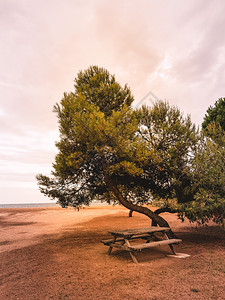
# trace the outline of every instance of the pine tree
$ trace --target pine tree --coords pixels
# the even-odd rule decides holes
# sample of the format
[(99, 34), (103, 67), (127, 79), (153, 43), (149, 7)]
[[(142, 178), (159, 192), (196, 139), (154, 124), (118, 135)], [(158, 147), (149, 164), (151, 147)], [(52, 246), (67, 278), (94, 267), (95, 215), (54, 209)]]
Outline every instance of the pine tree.
[(139, 120), (136, 113), (131, 108), (133, 97), (128, 86), (122, 88), (106, 70), (94, 66), (83, 72), (79, 73), (75, 82), (75, 91), (69, 94), (65, 94), (60, 103), (55, 105), (54, 109), (58, 116), (60, 136), (60, 140), (56, 145), (59, 151), (53, 164), (52, 178), (42, 175), (37, 176), (40, 191), (51, 198), (56, 199), (64, 207), (70, 205), (78, 208), (83, 205), (89, 205), (93, 199), (105, 200), (109, 202), (118, 202), (128, 208), (145, 214), (156, 221), (161, 226), (169, 226), (166, 221), (141, 204), (150, 202), (150, 189), (155, 179), (145, 178), (143, 173), (146, 166), (152, 164), (152, 160), (157, 160), (153, 152), (149, 152), (147, 142), (138, 134)]

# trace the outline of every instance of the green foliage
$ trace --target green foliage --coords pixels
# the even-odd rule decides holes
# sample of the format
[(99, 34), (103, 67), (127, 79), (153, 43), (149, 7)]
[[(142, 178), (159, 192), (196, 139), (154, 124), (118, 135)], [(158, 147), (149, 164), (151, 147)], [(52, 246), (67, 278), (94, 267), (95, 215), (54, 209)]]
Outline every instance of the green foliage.
[(147, 107), (142, 107), (138, 112), (141, 127), (140, 127), (139, 131), (143, 139), (147, 141), (148, 147), (148, 151), (152, 152), (156, 158), (154, 164), (147, 164), (146, 172), (149, 176), (154, 177), (156, 182), (160, 181), (152, 192), (154, 196), (163, 198), (164, 204), (167, 204), (169, 198), (176, 198), (179, 203), (189, 201), (193, 198), (191, 186), (192, 182), (192, 177), (190, 172), (190, 168), (198, 139), (198, 132), (193, 124), (192, 125), (189, 115), (185, 118), (177, 107), (170, 107), (168, 103), (160, 101), (151, 108)]
[(181, 219), (185, 215), (190, 220), (205, 223), (212, 219), (216, 222), (222, 223), (225, 216), (225, 130), (225, 98), (220, 98), (213, 107), (210, 106), (202, 124), (203, 131), (196, 150), (192, 166), (192, 172), (194, 179), (195, 192), (193, 201), (189, 202), (184, 205), (179, 207)]
[(207, 112), (204, 118), (204, 120), (202, 124), (202, 128), (206, 131), (207, 134), (210, 134), (207, 129), (208, 125), (212, 122), (216, 123), (216, 127), (221, 127), (224, 131), (225, 129), (225, 98), (220, 98), (215, 102), (214, 106), (210, 106), (207, 110)]
[(205, 223), (212, 219), (216, 222), (222, 224), (225, 217), (225, 98), (220, 98), (213, 107), (209, 107), (203, 121), (202, 126), (203, 130), (201, 138), (198, 144), (192, 166), (192, 171), (194, 178), (195, 193), (193, 201), (189, 202), (184, 205), (179, 207), (181, 219), (185, 216), (189, 218), (189, 220)]
[(213, 139), (202, 135), (200, 142), (193, 161), (192, 170), (194, 177), (195, 190), (194, 199), (179, 209), (192, 221), (198, 221), (202, 223), (206, 223), (211, 219), (218, 223), (221, 223), (225, 217), (225, 132), (221, 128), (217, 129), (214, 124), (208, 124), (208, 133)]
[(103, 113), (107, 116), (111, 114), (114, 110), (119, 111), (125, 103), (129, 108), (132, 103), (134, 99), (129, 89), (126, 84), (123, 89), (120, 84), (115, 80), (115, 76), (110, 74), (106, 69), (95, 66), (90, 66), (87, 70), (79, 72), (75, 80), (75, 90), (77, 95), (81, 95), (85, 97), (88, 102), (98, 106)]

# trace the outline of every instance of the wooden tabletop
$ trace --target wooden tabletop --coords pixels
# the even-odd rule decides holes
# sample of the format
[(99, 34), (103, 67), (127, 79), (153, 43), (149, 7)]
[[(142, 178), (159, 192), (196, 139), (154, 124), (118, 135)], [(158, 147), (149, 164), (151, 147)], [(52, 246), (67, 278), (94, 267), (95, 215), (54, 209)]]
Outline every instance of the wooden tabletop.
[(114, 231), (112, 231), (108, 232), (115, 236), (119, 236), (123, 237), (127, 236), (138, 235), (145, 234), (153, 232), (168, 231), (171, 229), (168, 227), (162, 227), (150, 226), (152, 227), (140, 228), (130, 229)]

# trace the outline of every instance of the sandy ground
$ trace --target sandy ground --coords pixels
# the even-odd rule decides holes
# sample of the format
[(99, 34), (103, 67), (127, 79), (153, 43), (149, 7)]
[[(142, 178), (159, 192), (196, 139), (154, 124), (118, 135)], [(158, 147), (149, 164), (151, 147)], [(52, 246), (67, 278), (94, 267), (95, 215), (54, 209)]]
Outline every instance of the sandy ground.
[(171, 252), (168, 246), (146, 249), (137, 255), (139, 265), (134, 264), (127, 252), (114, 250), (110, 256), (106, 255), (107, 247), (101, 243), (102, 239), (109, 238), (108, 230), (146, 227), (150, 225), (149, 219), (145, 216), (135, 213), (132, 218), (128, 218), (128, 211), (120, 207), (108, 207), (102, 206), (82, 209), (78, 212), (72, 209), (46, 208), (0, 209), (0, 299), (20, 299), (24, 300), (37, 299), (159, 299), (225, 299), (225, 233), (219, 228), (212, 224), (205, 228), (197, 228), (188, 222), (181, 223), (175, 215), (163, 214), (170, 224), (176, 235), (184, 241), (175, 247), (177, 252), (190, 254), (190, 257), (184, 259), (170, 258), (165, 256)]

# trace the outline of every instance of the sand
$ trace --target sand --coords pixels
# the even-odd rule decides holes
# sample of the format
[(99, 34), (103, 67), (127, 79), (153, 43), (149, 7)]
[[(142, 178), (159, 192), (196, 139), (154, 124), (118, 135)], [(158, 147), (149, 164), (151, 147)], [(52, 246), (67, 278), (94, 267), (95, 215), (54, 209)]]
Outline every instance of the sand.
[(109, 238), (108, 230), (147, 227), (150, 223), (146, 216), (134, 213), (132, 218), (128, 218), (128, 211), (122, 207), (99, 206), (82, 209), (78, 212), (72, 209), (52, 208), (40, 208), (0, 209), (0, 299), (119, 299), (225, 299), (225, 232), (213, 224), (207, 227), (198, 228), (187, 221), (183, 223), (176, 219), (175, 215), (163, 214), (173, 229), (177, 236), (184, 241), (180, 244), (175, 246), (176, 252), (191, 255), (185, 258), (171, 258), (166, 255), (171, 254), (168, 245), (144, 250), (137, 255), (139, 265), (134, 264), (127, 252), (114, 250), (110, 256), (106, 255), (107, 247), (101, 243), (102, 239)]

